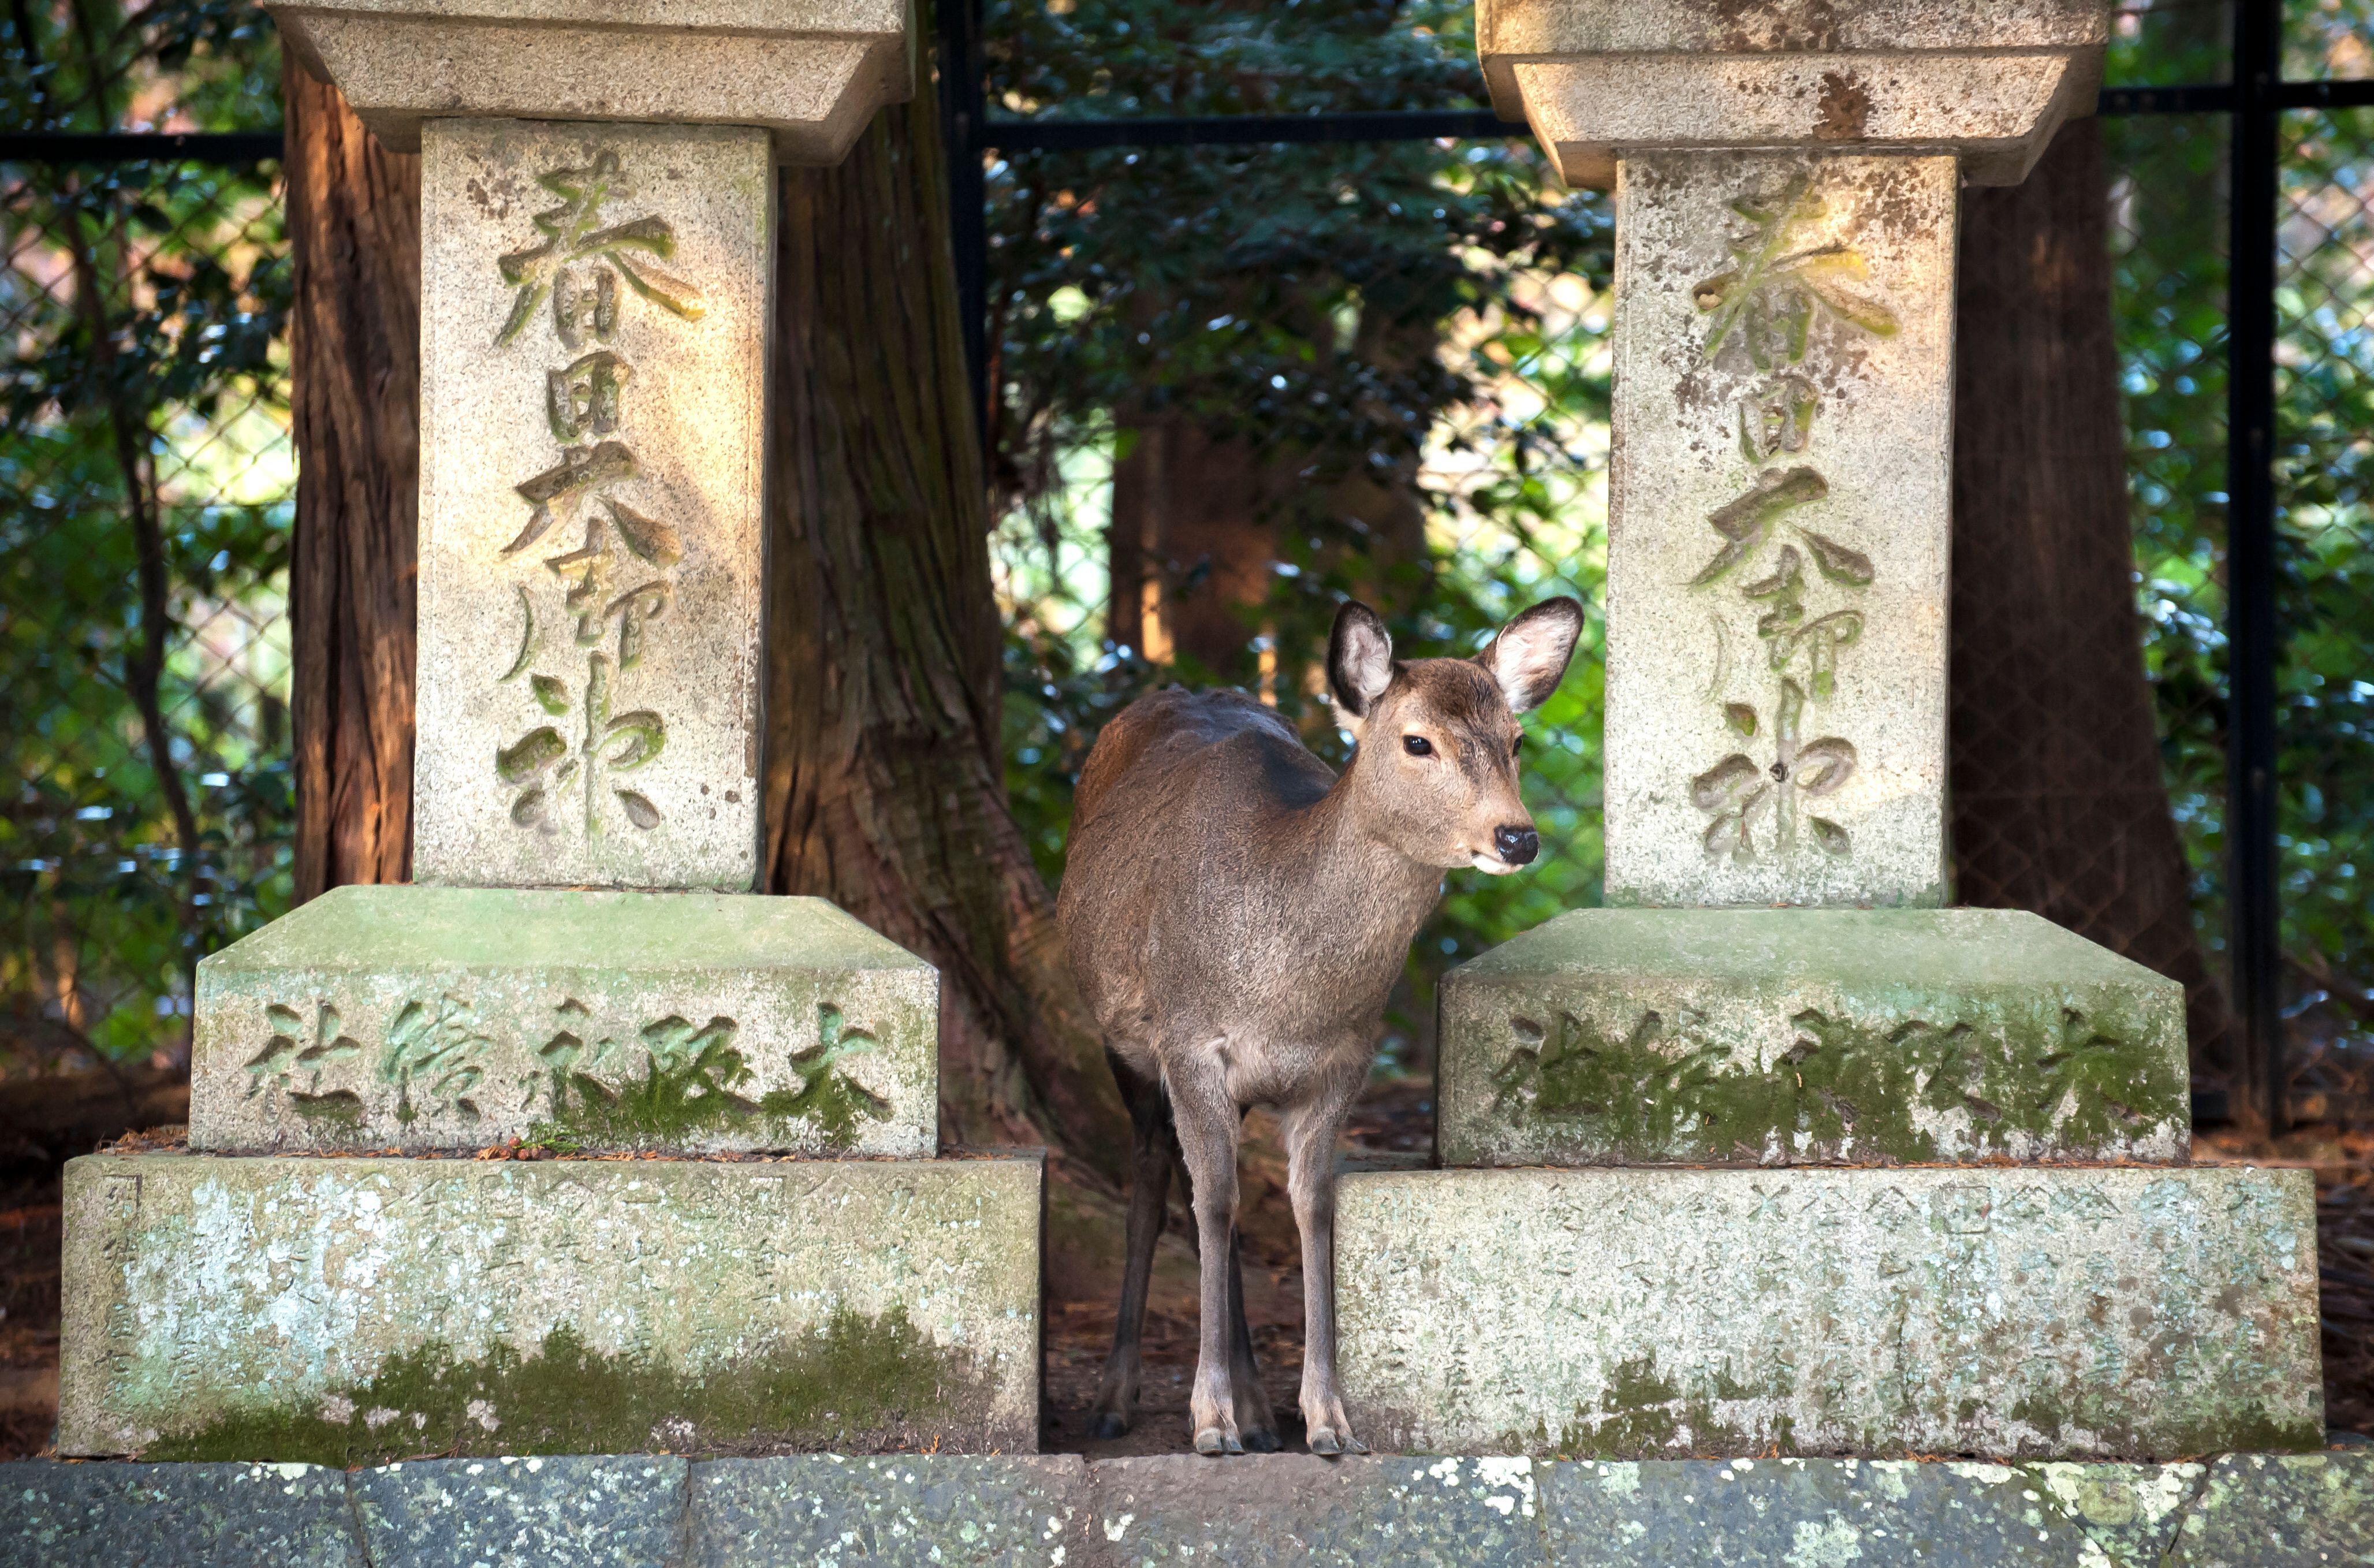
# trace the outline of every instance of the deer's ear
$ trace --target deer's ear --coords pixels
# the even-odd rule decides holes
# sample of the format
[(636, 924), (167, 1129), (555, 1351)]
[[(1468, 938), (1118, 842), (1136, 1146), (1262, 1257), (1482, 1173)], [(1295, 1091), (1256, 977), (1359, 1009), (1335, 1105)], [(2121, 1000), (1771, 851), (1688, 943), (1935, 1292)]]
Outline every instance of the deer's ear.
[(1475, 661), (1497, 680), (1512, 713), (1525, 713), (1544, 703), (1561, 683), (1583, 625), (1583, 607), (1572, 597), (1558, 597), (1534, 606), (1511, 619)]
[(1352, 720), (1364, 719), (1389, 685), (1393, 675), (1393, 646), (1382, 619), (1365, 604), (1348, 600), (1339, 608), (1331, 635), (1327, 661), (1330, 693), (1336, 706)]

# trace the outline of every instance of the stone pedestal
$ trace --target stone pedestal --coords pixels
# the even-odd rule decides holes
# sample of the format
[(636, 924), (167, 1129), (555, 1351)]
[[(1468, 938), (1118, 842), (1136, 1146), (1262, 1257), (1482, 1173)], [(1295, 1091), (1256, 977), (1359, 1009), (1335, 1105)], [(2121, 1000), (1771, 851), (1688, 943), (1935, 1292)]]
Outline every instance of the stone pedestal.
[(2182, 988), (2027, 914), (1927, 908), (1947, 901), (1945, 763), (1956, 234), (1963, 182), (2015, 183), (2094, 89), (2107, 16), (2099, 0), (1786, 0), (1744, 7), (1668, 0), (1481, 0), (1477, 37), (1498, 108), (1528, 121), (1569, 180), (1614, 184), (1618, 210), (1605, 754), (1607, 897), (1621, 908), (1572, 913), (1451, 973), (1441, 988), (1439, 1155), (1453, 1169), (1346, 1177), (1335, 1237), (1342, 1373), (1356, 1431), (1393, 1448), (1623, 1457), (1679, 1455), (2175, 1458), (2222, 1447), (2309, 1448), (2322, 1438), (2312, 1191), (2304, 1173), (2192, 1168)]
[(2014, 911), (1590, 910), (1566, 914), (1450, 973), (1440, 991), (1437, 1149), (1446, 1165), (1745, 1164), (2180, 1161), (2190, 1148), (2183, 988), (2034, 915)]
[(296, 53), (334, 77), (376, 132), (423, 152), (423, 405), (415, 869), (424, 886), (339, 889), (203, 962), (194, 1006), (190, 1156), (89, 1157), (67, 1169), (61, 1452), (336, 1464), (438, 1454), (1036, 1448), (1042, 1172), (1038, 1158), (937, 1161), (937, 977), (932, 967), (817, 900), (758, 897), (763, 456), (777, 159), (835, 159), (876, 108), (912, 82), (899, 0), (817, 0), (793, 7), (623, 0), (310, 0), (276, 8)]
[(67, 1167), (60, 1453), (358, 1464), (427, 1453), (747, 1452), (883, 1447), (1035, 1451), (1038, 1416), (1040, 1162), (1035, 1157), (921, 1161), (512, 1161), (88, 1156)]
[(2323, 1441), (2313, 1193), (2308, 1172), (2237, 1169), (1926, 1169), (1909, 1170), (1432, 1172), (1348, 1176), (1341, 1186), (1336, 1247), (1344, 1389), (1355, 1429), (1374, 1445), (1419, 1451), (1606, 1457), (1808, 1455), (2174, 1458), (2227, 1448), (2314, 1448)]
[(579, 892), (353, 886), (335, 890), (200, 963), (190, 1134), (194, 1149), (228, 1150), (466, 1151), (523, 1138), (582, 1153), (654, 1149), (690, 1153), (763, 1151), (928, 1158), (937, 1148), (937, 976), (933, 969), (822, 901), (692, 892)]

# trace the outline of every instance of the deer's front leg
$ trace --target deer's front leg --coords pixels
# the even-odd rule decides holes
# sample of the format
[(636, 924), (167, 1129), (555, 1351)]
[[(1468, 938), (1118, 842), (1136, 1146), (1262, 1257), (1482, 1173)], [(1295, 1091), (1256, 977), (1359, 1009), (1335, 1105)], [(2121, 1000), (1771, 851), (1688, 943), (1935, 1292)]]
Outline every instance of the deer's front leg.
[(1198, 1365), (1191, 1396), (1191, 1415), (1195, 1450), (1204, 1455), (1241, 1454), (1245, 1447), (1237, 1423), (1230, 1369), (1233, 1315), (1230, 1288), (1238, 1201), (1239, 1115), (1216, 1061), (1181, 1063), (1168, 1073), (1174, 1125), (1190, 1181), (1198, 1237), (1200, 1291)]
[(1365, 1078), (1368, 1062), (1363, 1055), (1357, 1068), (1334, 1074), (1311, 1100), (1287, 1111), (1280, 1120), (1289, 1159), (1288, 1185), (1301, 1241), (1305, 1306), (1303, 1366), (1299, 1398), (1310, 1452), (1316, 1455), (1364, 1454), (1369, 1451), (1352, 1433), (1336, 1382), (1334, 1231), (1336, 1179), (1334, 1154), (1342, 1126)]

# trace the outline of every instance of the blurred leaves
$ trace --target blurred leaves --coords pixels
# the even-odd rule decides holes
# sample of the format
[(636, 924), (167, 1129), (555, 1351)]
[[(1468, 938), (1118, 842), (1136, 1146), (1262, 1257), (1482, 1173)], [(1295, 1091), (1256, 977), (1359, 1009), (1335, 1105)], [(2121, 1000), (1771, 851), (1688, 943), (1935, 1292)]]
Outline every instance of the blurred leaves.
[[(0, 718), (11, 774), (0, 823), (0, 881), (13, 939), (0, 954), (8, 1009), (0, 1071), (95, 1052), (120, 1057), (178, 1045), (185, 1037), (190, 965), (286, 905), (289, 821), (285, 603), (293, 472), (285, 392), (288, 272), (276, 177), (267, 171), (139, 162), (101, 166), (0, 165), (0, 570), (8, 611), (0, 624)], [(276, 117), (276, 70), (269, 25), (253, 6), (169, 3), (129, 14), (102, 5), (12, 11), (5, 90), (22, 123), (53, 129), (251, 128)], [(197, 843), (181, 843), (133, 695), (133, 672), (144, 637), (134, 501), (159, 518), (170, 617), (159, 692), (172, 767), (195, 810)]]

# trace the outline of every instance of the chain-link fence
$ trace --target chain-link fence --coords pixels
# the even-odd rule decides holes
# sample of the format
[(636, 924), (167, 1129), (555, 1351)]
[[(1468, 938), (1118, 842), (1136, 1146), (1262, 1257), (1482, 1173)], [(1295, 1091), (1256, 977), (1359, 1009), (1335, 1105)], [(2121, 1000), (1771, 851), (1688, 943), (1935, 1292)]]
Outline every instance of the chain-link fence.
[[(2374, 1099), (2374, 110), (2289, 113), (2283, 121), (2277, 265), (2277, 483), (2278, 616), (2286, 634), (2278, 668), (2279, 861), (2291, 1091), (2304, 1116), (2320, 1117), (2343, 1097), (2362, 1108)], [(2367, 40), (2358, 35), (2335, 41), (2344, 62), (2364, 65)]]
[(0, 432), (0, 729), (8, 751), (0, 855), (12, 938), (0, 951), (7, 1003), (0, 1071), (175, 1050), (183, 1044), (194, 960), (286, 906), (288, 844), (288, 645), (284, 602), (294, 462), (286, 416), (286, 252), (277, 181), (268, 171), (138, 161), (94, 166), (0, 164), (0, 394), (6, 421)]

